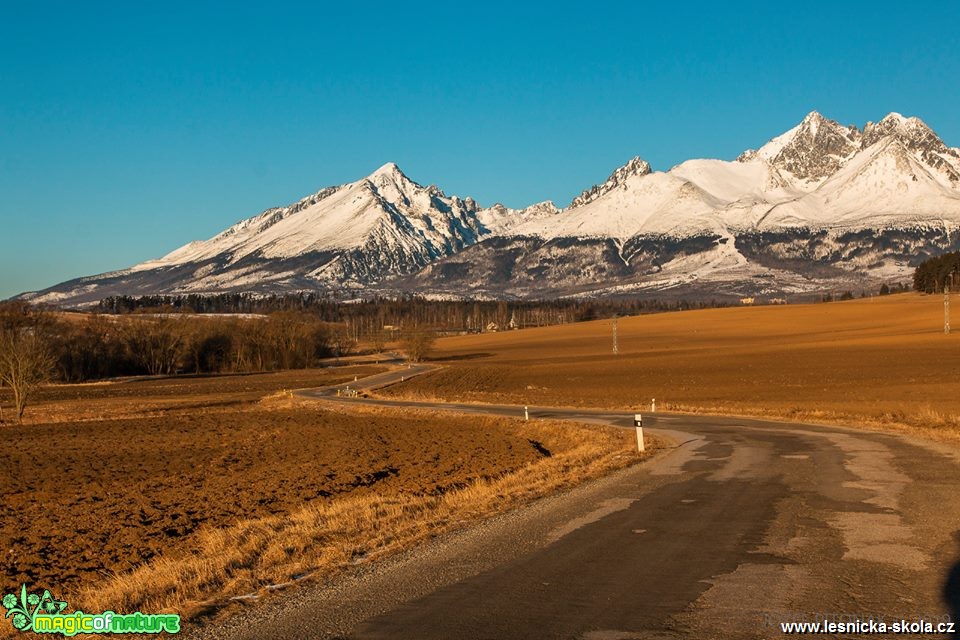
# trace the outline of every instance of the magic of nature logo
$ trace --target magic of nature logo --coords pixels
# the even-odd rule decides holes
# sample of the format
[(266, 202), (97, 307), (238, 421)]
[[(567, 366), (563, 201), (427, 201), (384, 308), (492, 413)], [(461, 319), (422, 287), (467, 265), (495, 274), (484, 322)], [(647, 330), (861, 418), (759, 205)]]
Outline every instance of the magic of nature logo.
[(68, 606), (66, 601), (58, 600), (47, 590), (36, 593), (29, 593), (24, 583), (18, 593), (9, 593), (3, 596), (2, 605), (6, 611), (5, 618), (11, 619), (12, 626), (19, 631), (43, 634), (61, 634), (69, 637), (77, 634), (132, 633), (148, 634), (166, 632), (172, 634), (178, 633), (180, 629), (180, 616), (176, 614), (146, 614), (138, 612), (127, 614), (118, 614), (111, 611), (95, 614), (81, 612), (63, 613)]

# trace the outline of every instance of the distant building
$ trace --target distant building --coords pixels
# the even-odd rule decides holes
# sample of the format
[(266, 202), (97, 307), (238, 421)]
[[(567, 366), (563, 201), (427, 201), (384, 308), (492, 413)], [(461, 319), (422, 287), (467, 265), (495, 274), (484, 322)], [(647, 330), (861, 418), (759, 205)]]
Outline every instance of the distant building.
[(786, 299), (782, 298), (770, 298), (769, 300), (769, 304), (775, 304), (773, 305), (783, 304), (787, 304), (787, 303)]
[(743, 305), (753, 305), (755, 301), (755, 297), (743, 297), (745, 298), (740, 298), (740, 303)]

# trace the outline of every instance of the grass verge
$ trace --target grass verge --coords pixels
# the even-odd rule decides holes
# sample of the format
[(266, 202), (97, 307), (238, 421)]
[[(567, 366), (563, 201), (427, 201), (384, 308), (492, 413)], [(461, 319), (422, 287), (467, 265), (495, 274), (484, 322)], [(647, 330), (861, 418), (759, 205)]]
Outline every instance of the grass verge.
[(661, 403), (660, 409), (667, 412), (737, 416), (794, 422), (823, 424), (875, 431), (887, 431), (921, 438), (945, 444), (960, 445), (960, 415), (939, 411), (930, 406), (914, 407), (908, 409), (886, 411), (873, 414), (824, 410), (811, 410), (798, 407), (785, 409), (764, 407), (740, 406), (710, 406), (674, 403)]
[[(416, 494), (364, 495), (316, 503), (290, 514), (240, 522), (230, 526), (200, 532), (194, 552), (178, 557), (161, 557), (126, 574), (118, 575), (79, 594), (77, 607), (87, 611), (124, 611), (177, 612), (189, 618), (229, 603), (232, 597), (269, 592), (273, 586), (308, 577), (313, 580), (328, 578), (358, 563), (374, 560), (403, 550), (468, 523), (515, 507), (638, 461), (632, 431), (594, 425), (578, 425), (557, 421), (517, 422), (527, 438), (550, 444), (551, 454), (514, 471), (492, 478), (482, 479), (436, 496)], [(650, 455), (663, 445), (654, 440), (645, 455)], [(362, 409), (376, 414), (378, 409)]]
[[(735, 416), (789, 422), (822, 424), (874, 431), (884, 431), (922, 438), (949, 445), (960, 445), (960, 414), (937, 409), (929, 404), (905, 403), (899, 408), (893, 406), (878, 410), (844, 410), (832, 409), (816, 410), (798, 406), (750, 405), (735, 402), (711, 404), (657, 400), (658, 411), (706, 415)], [(434, 403), (465, 402), (476, 404), (518, 404), (517, 399), (493, 391), (470, 398), (448, 397), (422, 390), (405, 388), (401, 385), (393, 385), (375, 393), (382, 398)], [(618, 411), (629, 413), (637, 411), (637, 406), (624, 405), (614, 400), (612, 404), (601, 408), (606, 411)], [(545, 405), (574, 409), (584, 409), (583, 404), (546, 401)]]

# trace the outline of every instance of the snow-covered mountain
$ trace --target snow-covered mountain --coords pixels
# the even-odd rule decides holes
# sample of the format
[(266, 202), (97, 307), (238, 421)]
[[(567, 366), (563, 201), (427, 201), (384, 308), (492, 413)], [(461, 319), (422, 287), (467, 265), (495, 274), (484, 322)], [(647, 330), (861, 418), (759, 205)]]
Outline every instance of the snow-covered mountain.
[(615, 171), (604, 183), (587, 190), (556, 218), (528, 221), (452, 257), (431, 264), (404, 284), (430, 291), (481, 291), (492, 295), (578, 295), (696, 293), (707, 295), (782, 295), (816, 291), (875, 287), (880, 281), (908, 281), (916, 264), (931, 255), (960, 248), (957, 231), (960, 226), (960, 150), (946, 146), (921, 120), (894, 113), (864, 127), (844, 126), (813, 111), (794, 127), (755, 150), (747, 150), (733, 162), (699, 159), (686, 161), (665, 172), (654, 172), (638, 157)]
[(352, 183), (325, 188), (289, 206), (271, 209), (239, 222), (208, 240), (191, 242), (158, 259), (138, 264), (128, 269), (74, 280), (26, 297), (43, 303), (76, 304), (95, 302), (109, 295), (143, 295), (159, 293), (207, 293), (228, 291), (275, 292), (302, 290), (356, 289), (376, 285), (389, 278), (414, 273), (435, 260), (454, 254), (488, 236), (504, 232), (515, 224), (557, 215), (560, 211), (548, 201), (518, 211), (499, 204), (483, 209), (473, 199), (447, 195), (435, 186), (422, 186), (409, 179), (394, 163), (387, 163), (365, 178)]
[(80, 304), (114, 294), (361, 289), (386, 293), (408, 291), (444, 295), (523, 296), (697, 293), (705, 295), (787, 294), (875, 286), (877, 282), (908, 280), (914, 265), (929, 255), (960, 248), (960, 150), (946, 146), (924, 122), (894, 113), (864, 127), (844, 126), (813, 111), (793, 128), (731, 161), (695, 159), (659, 173), (638, 157), (613, 172), (605, 182), (585, 190), (563, 211), (546, 201), (517, 211), (497, 204), (484, 209), (472, 199), (455, 197), (411, 181), (391, 162), (358, 182), (326, 188), (288, 207), (272, 209), (242, 221), (209, 240), (191, 243), (163, 257), (120, 271), (68, 282), (26, 297), (45, 302)]

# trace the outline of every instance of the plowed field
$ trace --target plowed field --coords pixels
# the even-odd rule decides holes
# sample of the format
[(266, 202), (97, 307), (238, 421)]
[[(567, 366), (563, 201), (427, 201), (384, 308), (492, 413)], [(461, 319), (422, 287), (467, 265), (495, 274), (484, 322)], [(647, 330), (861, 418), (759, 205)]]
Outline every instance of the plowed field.
[[(370, 494), (381, 496), (436, 496), (483, 479), (497, 478), (556, 453), (584, 444), (577, 430), (554, 429), (503, 418), (479, 418), (420, 412), (342, 409), (283, 396), (261, 401), (264, 396), (284, 389), (338, 383), (384, 369), (370, 366), (238, 376), (144, 380), (107, 384), (53, 386), (44, 390), (28, 414), (30, 421), (21, 427), (5, 426), (0, 454), (0, 570), (7, 585), (30, 584), (72, 594), (162, 556), (167, 559), (195, 552), (202, 532), (292, 514), (314, 505), (325, 505)], [(629, 450), (628, 435), (610, 428), (596, 446)]]

